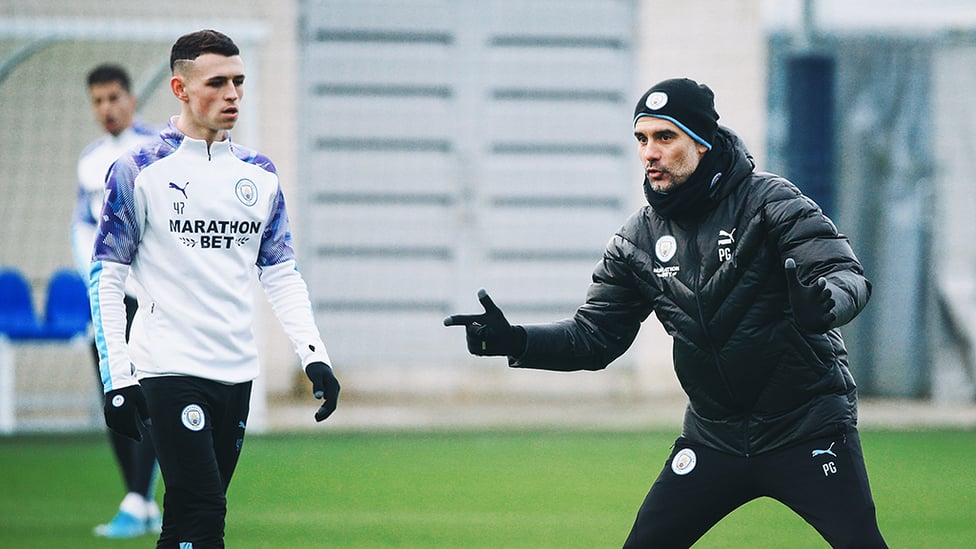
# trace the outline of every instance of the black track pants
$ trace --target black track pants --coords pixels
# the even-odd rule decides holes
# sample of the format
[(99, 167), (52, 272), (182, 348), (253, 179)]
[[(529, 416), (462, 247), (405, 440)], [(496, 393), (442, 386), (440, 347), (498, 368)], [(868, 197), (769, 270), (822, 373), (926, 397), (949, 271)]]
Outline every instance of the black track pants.
[(760, 497), (769, 497), (782, 502), (808, 522), (835, 548), (887, 548), (879, 530), (857, 430), (750, 457), (725, 454), (679, 438), (664, 468), (643, 502), (624, 549), (665, 548), (688, 548), (724, 517), (743, 504)]
[(152, 421), (152, 435), (165, 487), (162, 531), (156, 548), (176, 549), (181, 542), (192, 542), (194, 549), (222, 548), (226, 511), (226, 492), (237, 464), (243, 442), (248, 414), (251, 382), (229, 385), (193, 377), (173, 376), (142, 379), (141, 383), (147, 400)]

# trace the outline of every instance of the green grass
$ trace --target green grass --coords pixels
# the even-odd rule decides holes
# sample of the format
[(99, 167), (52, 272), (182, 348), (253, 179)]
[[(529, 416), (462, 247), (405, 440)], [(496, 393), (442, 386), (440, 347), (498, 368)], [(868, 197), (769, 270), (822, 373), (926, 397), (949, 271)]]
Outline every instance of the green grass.
[[(249, 436), (229, 497), (226, 543), (233, 548), (534, 548), (620, 548), (644, 495), (663, 464), (675, 432), (515, 432), (308, 434)], [(153, 547), (153, 538), (106, 542), (92, 537), (91, 526), (110, 517), (122, 494), (106, 441), (101, 435), (0, 438), (0, 548), (97, 547)], [(881, 526), (891, 548), (966, 547), (976, 538), (976, 477), (971, 460), (976, 453), (976, 431), (887, 432), (867, 431), (862, 436)], [(826, 548), (812, 528), (775, 501), (759, 499), (734, 512), (706, 535), (695, 548)]]

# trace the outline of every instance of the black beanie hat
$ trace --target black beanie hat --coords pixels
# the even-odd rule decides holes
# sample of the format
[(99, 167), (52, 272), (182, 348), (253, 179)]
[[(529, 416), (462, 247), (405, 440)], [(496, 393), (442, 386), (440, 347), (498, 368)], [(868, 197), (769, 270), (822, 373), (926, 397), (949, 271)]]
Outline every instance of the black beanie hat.
[(665, 119), (673, 123), (695, 140), (711, 150), (717, 129), (719, 116), (714, 107), (714, 94), (709, 87), (687, 78), (679, 78), (665, 80), (655, 85), (644, 94), (636, 105), (634, 116), (634, 125), (640, 117), (649, 116)]

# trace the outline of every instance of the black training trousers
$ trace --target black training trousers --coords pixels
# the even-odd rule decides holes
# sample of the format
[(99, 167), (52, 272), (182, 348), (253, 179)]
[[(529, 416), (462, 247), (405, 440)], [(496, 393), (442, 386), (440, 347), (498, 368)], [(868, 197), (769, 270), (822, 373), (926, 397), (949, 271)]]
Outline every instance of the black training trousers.
[(148, 405), (152, 422), (151, 431), (165, 488), (162, 532), (156, 545), (157, 549), (177, 549), (181, 542), (191, 542), (194, 549), (222, 548), (226, 511), (226, 492), (237, 464), (243, 442), (249, 409), (251, 382), (229, 385), (205, 379), (182, 376), (144, 378), (141, 383)]
[(879, 530), (858, 434), (854, 429), (834, 436), (814, 440), (756, 456), (746, 457), (725, 454), (681, 438), (677, 440), (668, 461), (643, 502), (624, 549), (646, 549), (688, 548), (724, 517), (743, 504), (760, 497), (769, 497), (782, 502), (813, 526), (833, 548), (887, 548)]

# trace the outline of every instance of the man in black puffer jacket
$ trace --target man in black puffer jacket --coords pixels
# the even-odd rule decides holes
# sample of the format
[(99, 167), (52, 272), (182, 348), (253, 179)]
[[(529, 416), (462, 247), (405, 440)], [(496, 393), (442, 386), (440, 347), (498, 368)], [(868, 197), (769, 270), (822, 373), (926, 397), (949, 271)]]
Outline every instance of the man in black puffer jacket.
[(743, 503), (765, 495), (781, 501), (805, 519), (834, 547), (886, 547), (878, 526), (857, 430), (857, 397), (839, 327), (854, 318), (867, 304), (871, 288), (847, 240), (814, 202), (783, 177), (755, 171), (752, 157), (732, 130), (718, 126), (712, 90), (690, 79), (670, 79), (655, 85), (642, 96), (635, 110), (634, 131), (645, 172), (644, 191), (649, 204), (631, 216), (611, 240), (593, 275), (585, 302), (570, 319), (539, 325), (512, 326), (484, 290), (478, 292), (485, 314), (449, 316), (444, 325), (465, 325), (469, 351), (476, 355), (507, 356), (511, 367), (563, 371), (603, 369), (632, 345), (641, 324), (653, 311), (673, 338), (674, 371), (689, 398), (683, 429), (663, 470), (645, 498), (625, 548), (689, 547), (712, 526)]

